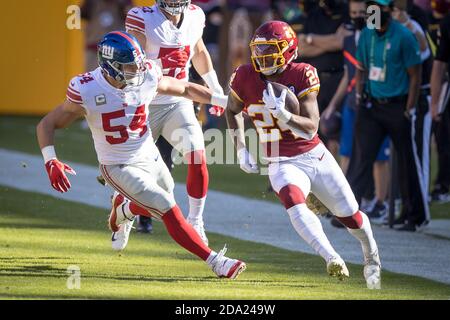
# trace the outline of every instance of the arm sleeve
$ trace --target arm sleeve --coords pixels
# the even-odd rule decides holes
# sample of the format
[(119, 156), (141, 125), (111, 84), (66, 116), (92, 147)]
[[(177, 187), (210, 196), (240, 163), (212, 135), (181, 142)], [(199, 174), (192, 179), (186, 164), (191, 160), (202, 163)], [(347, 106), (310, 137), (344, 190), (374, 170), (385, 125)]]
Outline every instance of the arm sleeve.
[(414, 35), (408, 30), (404, 32), (401, 40), (401, 44), (402, 56), (404, 63), (405, 67), (408, 68), (422, 63), (421, 54), (418, 42)]
[(440, 24), (440, 32), (438, 40), (438, 48), (435, 59), (446, 63), (450, 63), (450, 30), (448, 29), (450, 26), (450, 18), (449, 18), (445, 20)]
[(125, 24), (127, 32), (134, 31), (138, 32), (144, 35), (146, 35), (145, 24), (144, 15), (142, 9), (138, 7), (135, 7), (129, 11), (127, 15)]
[(242, 102), (244, 102), (245, 94), (244, 96), (245, 80), (245, 75), (244, 68), (242, 67), (238, 67), (232, 75), (230, 79), (230, 85), (229, 83), (230, 90), (230, 94), (231, 94), (237, 99)]

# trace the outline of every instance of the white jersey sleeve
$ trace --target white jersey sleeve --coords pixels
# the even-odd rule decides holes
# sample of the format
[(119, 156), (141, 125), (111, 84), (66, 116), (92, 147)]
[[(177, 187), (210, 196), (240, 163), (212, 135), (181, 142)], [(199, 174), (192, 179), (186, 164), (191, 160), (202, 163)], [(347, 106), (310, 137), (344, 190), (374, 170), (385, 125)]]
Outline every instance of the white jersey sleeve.
[(80, 91), (78, 79), (78, 76), (73, 78), (70, 81), (67, 89), (66, 96), (67, 100), (71, 102), (76, 104), (83, 105), (83, 100)]
[(126, 28), (126, 32), (135, 31), (144, 35), (146, 35), (146, 29), (144, 17), (144, 9), (141, 7), (135, 7), (129, 11), (127, 15), (125, 24)]
[(193, 42), (197, 43), (203, 36), (203, 32), (206, 25), (206, 17), (204, 11), (199, 7), (193, 4), (191, 4), (187, 10), (189, 10), (190, 18), (193, 22), (193, 26), (197, 26), (193, 29), (197, 32), (192, 33), (192, 36)]

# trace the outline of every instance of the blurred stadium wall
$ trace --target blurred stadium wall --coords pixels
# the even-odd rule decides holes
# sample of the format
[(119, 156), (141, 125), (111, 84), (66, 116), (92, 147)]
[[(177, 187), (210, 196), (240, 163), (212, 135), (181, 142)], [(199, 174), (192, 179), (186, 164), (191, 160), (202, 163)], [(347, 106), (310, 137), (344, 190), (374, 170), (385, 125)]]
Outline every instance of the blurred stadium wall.
[[(83, 34), (81, 30), (69, 30), (66, 26), (66, 22), (69, 16), (66, 9), (71, 5), (81, 5), (83, 0), (43, 0), (39, 1), (25, 0), (15, 0), (2, 2), (2, 10), (3, 14), (0, 23), (1, 30), (4, 30), (0, 58), (0, 69), (4, 72), (0, 80), (0, 114), (21, 115), (42, 115), (63, 102), (68, 82), (73, 76), (83, 72), (84, 64), (84, 53)], [(152, 5), (154, 0), (134, 0), (135, 5)]]

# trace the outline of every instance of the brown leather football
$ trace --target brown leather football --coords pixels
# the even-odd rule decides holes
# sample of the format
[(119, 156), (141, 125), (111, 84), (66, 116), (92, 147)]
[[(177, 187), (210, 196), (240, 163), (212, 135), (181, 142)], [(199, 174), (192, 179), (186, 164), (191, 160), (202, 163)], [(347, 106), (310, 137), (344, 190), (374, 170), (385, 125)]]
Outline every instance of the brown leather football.
[(285, 105), (287, 110), (292, 113), (298, 115), (300, 114), (300, 107), (299, 102), (294, 92), (293, 92), (287, 87), (279, 83), (274, 82), (270, 82), (272, 85), (275, 96), (279, 97), (284, 89), (287, 89), (288, 93), (286, 97), (286, 100)]

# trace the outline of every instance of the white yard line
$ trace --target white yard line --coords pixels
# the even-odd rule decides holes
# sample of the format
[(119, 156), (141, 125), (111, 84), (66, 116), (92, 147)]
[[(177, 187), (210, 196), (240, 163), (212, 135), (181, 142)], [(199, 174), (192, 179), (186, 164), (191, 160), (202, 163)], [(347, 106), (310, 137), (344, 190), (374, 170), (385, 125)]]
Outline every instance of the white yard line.
[[(208, 194), (205, 217), (207, 231), (250, 241), (268, 244), (281, 248), (308, 253), (314, 253), (295, 232), (283, 207), (277, 204), (265, 201), (251, 199), (212, 190)], [(95, 177), (100, 173), (96, 167), (73, 163), (69, 163), (77, 172), (77, 176), (71, 178), (72, 190), (65, 194), (58, 193), (50, 187), (41, 157), (18, 152), (0, 149), (0, 185), (8, 186), (17, 189), (49, 195), (66, 200), (82, 203), (110, 210), (110, 189), (99, 185)], [(384, 269), (400, 273), (418, 276), (450, 284), (450, 273), (448, 269), (450, 262), (450, 241), (419, 233), (402, 233), (388, 229), (374, 226), (374, 233), (379, 246)], [(335, 248), (347, 262), (362, 264), (362, 257), (360, 245), (345, 229), (337, 229), (331, 226), (328, 220), (322, 219), (324, 229)], [(450, 220), (434, 220), (429, 231), (450, 238)], [(184, 185), (178, 183), (175, 189), (176, 199), (185, 213), (188, 205)], [(109, 238), (105, 234), (105, 242)], [(229, 246), (232, 251), (232, 242)]]

